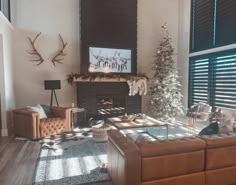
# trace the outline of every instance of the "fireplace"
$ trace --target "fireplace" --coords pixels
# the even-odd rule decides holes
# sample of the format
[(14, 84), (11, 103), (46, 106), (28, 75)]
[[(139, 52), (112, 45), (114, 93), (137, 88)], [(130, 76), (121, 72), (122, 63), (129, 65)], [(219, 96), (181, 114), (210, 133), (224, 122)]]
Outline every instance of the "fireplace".
[(103, 119), (109, 117), (120, 115), (126, 113), (130, 114), (131, 113), (141, 113), (141, 96), (138, 95), (134, 96), (128, 96), (129, 88), (126, 82), (77, 82), (77, 101), (78, 107), (85, 108), (87, 112), (87, 120), (91, 118), (98, 119)]
[(125, 97), (123, 96), (115, 96), (111, 95), (107, 96), (108, 95), (104, 96), (97, 96), (97, 114), (102, 116), (107, 117), (119, 115), (124, 114), (126, 112), (125, 105)]

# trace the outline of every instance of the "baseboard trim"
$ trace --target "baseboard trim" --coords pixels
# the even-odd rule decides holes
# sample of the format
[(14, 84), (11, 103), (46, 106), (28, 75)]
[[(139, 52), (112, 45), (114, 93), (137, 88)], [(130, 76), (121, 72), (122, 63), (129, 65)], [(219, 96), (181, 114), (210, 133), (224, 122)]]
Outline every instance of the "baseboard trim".
[(8, 136), (8, 129), (1, 129), (1, 136)]

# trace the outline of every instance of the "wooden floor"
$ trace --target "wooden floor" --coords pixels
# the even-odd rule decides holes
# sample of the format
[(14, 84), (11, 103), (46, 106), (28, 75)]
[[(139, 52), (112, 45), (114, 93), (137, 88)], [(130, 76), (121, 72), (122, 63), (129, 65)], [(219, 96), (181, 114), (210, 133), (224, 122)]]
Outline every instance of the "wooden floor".
[[(1, 137), (0, 135), (0, 185), (31, 185), (32, 183), (32, 179), (34, 171), (38, 156), (39, 155), (41, 146), (37, 143), (27, 143), (20, 141), (15, 140), (14, 137)], [(111, 181), (106, 183), (90, 184), (93, 185), (112, 185)]]

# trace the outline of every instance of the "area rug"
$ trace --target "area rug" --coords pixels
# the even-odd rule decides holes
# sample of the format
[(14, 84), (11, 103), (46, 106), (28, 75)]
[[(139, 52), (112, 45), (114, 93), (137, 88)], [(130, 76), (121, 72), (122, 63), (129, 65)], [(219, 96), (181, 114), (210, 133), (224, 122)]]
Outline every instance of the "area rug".
[(45, 147), (41, 151), (38, 162), (36, 167), (34, 176), (33, 185), (82, 185), (87, 184), (107, 181), (111, 180), (107, 172), (101, 169), (102, 166), (107, 163), (107, 143), (95, 143), (91, 138), (87, 137), (82, 139), (76, 140), (71, 140), (67, 142), (60, 143), (59, 145), (64, 147), (53, 148), (55, 147), (50, 148)]

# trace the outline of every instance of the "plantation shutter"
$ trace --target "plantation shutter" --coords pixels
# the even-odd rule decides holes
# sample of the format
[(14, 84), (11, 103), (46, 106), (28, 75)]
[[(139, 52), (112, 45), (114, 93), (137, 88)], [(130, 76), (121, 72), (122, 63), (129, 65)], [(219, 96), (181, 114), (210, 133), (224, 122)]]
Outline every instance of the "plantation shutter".
[(214, 30), (213, 28), (214, 26), (214, 0), (192, 0), (191, 25), (191, 47), (190, 51), (193, 52), (202, 50), (207, 49), (212, 47)]
[(231, 44), (236, 42), (236, 0), (217, 0), (216, 9), (217, 10), (216, 17), (216, 45), (219, 46)]
[(199, 102), (205, 102), (207, 103), (209, 98), (208, 97), (208, 84), (209, 79), (208, 75), (209, 71), (209, 59), (207, 58), (203, 58), (205, 59), (191, 60), (190, 62), (189, 89), (189, 105), (192, 105)]
[(221, 55), (218, 57), (212, 58), (212, 63), (214, 71), (213, 73), (214, 79), (214, 84), (215, 84), (213, 97), (214, 101), (214, 106), (220, 107), (224, 107), (236, 109), (236, 53), (234, 50), (234, 53), (230, 54), (225, 54)]
[(197, 57), (190, 58), (189, 81), (189, 106), (199, 102), (206, 102), (213, 106), (220, 107), (224, 107), (234, 109), (236, 109), (236, 49), (222, 52), (214, 53)]

